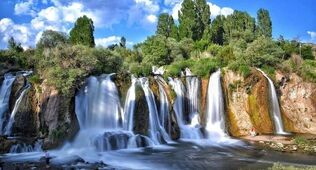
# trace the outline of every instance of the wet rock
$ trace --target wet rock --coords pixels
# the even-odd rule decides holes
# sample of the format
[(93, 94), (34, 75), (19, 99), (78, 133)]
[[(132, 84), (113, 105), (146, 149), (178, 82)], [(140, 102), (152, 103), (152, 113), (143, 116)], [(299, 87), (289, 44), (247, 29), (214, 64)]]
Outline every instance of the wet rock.
[(140, 86), (137, 86), (136, 89), (136, 101), (135, 106), (134, 121), (134, 125), (133, 130), (136, 134), (147, 135), (148, 131), (147, 130), (149, 126), (149, 111), (146, 99), (144, 92)]

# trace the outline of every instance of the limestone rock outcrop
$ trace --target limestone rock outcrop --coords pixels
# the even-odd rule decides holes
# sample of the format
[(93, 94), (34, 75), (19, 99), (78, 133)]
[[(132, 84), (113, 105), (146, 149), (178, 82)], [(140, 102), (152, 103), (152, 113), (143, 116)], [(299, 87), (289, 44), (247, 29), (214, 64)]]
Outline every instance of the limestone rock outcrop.
[(279, 71), (276, 74), (277, 87), (278, 87), (283, 116), (283, 121), (287, 130), (298, 133), (305, 133), (316, 134), (316, 84), (304, 81), (301, 77), (293, 73), (289, 74), (285, 74)]

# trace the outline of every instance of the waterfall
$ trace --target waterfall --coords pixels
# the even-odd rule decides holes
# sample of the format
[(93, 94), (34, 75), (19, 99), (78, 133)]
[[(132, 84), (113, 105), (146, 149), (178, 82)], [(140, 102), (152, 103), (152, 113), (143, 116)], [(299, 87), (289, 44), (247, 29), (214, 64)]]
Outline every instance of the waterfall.
[(1, 87), (0, 92), (0, 135), (4, 134), (3, 133), (3, 125), (5, 121), (5, 116), (4, 114), (8, 111), (9, 107), (9, 101), (11, 93), (11, 89), (14, 81), (16, 77), (11, 74), (12, 73), (8, 73), (4, 75), (4, 80)]
[(71, 148), (75, 150), (83, 148), (91, 148), (97, 151), (103, 151), (127, 148), (127, 144), (129, 139), (133, 134), (127, 131), (123, 131), (123, 127), (124, 117), (123, 112), (121, 106), (117, 88), (115, 84), (111, 79), (112, 74), (108, 75), (102, 75), (98, 77), (91, 76), (87, 79), (86, 84), (77, 94), (75, 100), (76, 104), (75, 109), (77, 117), (79, 122), (80, 130), (77, 136), (74, 141), (70, 146), (66, 145), (63, 149), (67, 149)]
[(124, 109), (124, 114), (125, 118), (124, 123), (124, 129), (129, 131), (133, 131), (133, 123), (135, 107), (135, 102), (136, 98), (135, 89), (138, 82), (136, 77), (132, 76), (131, 79), (131, 85), (129, 89), (128, 90), (125, 102)]
[(121, 127), (121, 123), (123, 118), (121, 104), (120, 106), (120, 101), (118, 96), (118, 92), (115, 84), (111, 79), (111, 75), (103, 75), (99, 77), (89, 77), (87, 81), (87, 85), (80, 91), (76, 97), (76, 113), (79, 121), (80, 129), (96, 128), (111, 129), (116, 129)]
[(186, 73), (187, 77), (186, 78), (187, 94), (189, 110), (189, 120), (191, 125), (194, 126), (199, 126), (199, 115), (198, 111), (199, 103), (199, 91), (200, 87), (199, 85), (199, 81), (198, 77), (193, 76), (188, 68), (186, 69)]
[(43, 140), (37, 140), (34, 145), (34, 146), (30, 144), (22, 143), (16, 144), (11, 146), (9, 153), (16, 153), (33, 152), (39, 152), (43, 151), (42, 148)]
[(161, 76), (155, 76), (156, 81), (158, 85), (159, 89), (160, 108), (159, 109), (160, 123), (166, 130), (167, 128), (168, 133), (171, 134), (171, 122), (169, 110), (169, 103), (167, 95), (164, 88), (167, 84)]
[(263, 71), (257, 68), (257, 70), (261, 72), (265, 77), (268, 80), (269, 84), (269, 95), (271, 106), (270, 106), (271, 108), (270, 113), (272, 113), (273, 120), (274, 122), (275, 130), (276, 134), (288, 134), (288, 133), (284, 131), (283, 124), (282, 120), (281, 115), (278, 98), (277, 95), (273, 82)]
[(30, 88), (31, 86), (28, 82), (27, 84), (24, 88), (22, 92), (16, 101), (12, 112), (11, 113), (9, 120), (5, 128), (5, 135), (11, 135), (12, 127), (15, 120), (15, 116), (17, 112), (21, 102), (24, 97)]
[(176, 94), (176, 99), (173, 106), (174, 111), (175, 111), (178, 124), (178, 125), (180, 129), (180, 137), (183, 139), (201, 139), (202, 137), (202, 135), (200, 131), (200, 127), (195, 125), (196, 122), (190, 124), (186, 124), (185, 121), (183, 114), (184, 113), (185, 101), (186, 91), (185, 87), (180, 79), (177, 78), (173, 79), (169, 77), (169, 83)]
[(212, 140), (219, 141), (223, 140), (226, 136), (227, 137), (225, 125), (224, 110), (224, 103), (222, 90), (220, 78), (221, 74), (220, 70), (218, 70), (211, 75), (209, 79), (208, 89), (207, 94), (207, 107), (206, 105), (207, 121), (206, 128), (207, 134), (207, 138)]
[(139, 78), (142, 88), (145, 94), (146, 99), (149, 110), (149, 126), (150, 126), (148, 130), (149, 131), (149, 135), (154, 144), (160, 144), (163, 142), (162, 139), (166, 142), (170, 141), (170, 137), (168, 135), (165, 130), (160, 123), (159, 119), (158, 112), (155, 100), (154, 95), (149, 86), (149, 82), (147, 78), (145, 77), (141, 77), (143, 78)]

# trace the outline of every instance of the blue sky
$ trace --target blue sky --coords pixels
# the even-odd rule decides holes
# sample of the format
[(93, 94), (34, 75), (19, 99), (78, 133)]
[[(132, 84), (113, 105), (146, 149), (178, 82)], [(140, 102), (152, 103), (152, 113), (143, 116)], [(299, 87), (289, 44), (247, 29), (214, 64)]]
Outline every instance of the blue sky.
[[(77, 18), (85, 14), (94, 20), (95, 30), (95, 38), (96, 44), (106, 46), (110, 44), (118, 42), (121, 36), (125, 36), (129, 46), (145, 40), (147, 36), (154, 34), (158, 15), (163, 12), (168, 12), (177, 20), (177, 12), (181, 6), (182, 0), (95, 0), (91, 1), (83, 0), (0, 0), (0, 48), (6, 48), (8, 39), (11, 35), (18, 41), (22, 43), (23, 47), (33, 47), (43, 31), (49, 29), (58, 31), (69, 32)], [(259, 8), (264, 8), (269, 10), (273, 25), (273, 36), (276, 38), (282, 35), (288, 39), (298, 39), (305, 42), (311, 42), (316, 43), (316, 0), (208, 0), (211, 11), (211, 19), (220, 14), (227, 16), (235, 10), (247, 11), (251, 16), (256, 17), (256, 13)]]

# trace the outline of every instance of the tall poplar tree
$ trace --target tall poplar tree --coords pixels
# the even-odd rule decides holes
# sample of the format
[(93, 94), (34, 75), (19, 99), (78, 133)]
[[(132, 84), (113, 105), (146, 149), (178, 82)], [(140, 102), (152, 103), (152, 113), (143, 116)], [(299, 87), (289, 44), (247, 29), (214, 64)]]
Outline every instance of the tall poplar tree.
[(272, 37), (272, 22), (269, 13), (269, 11), (264, 9), (259, 9), (257, 13), (257, 35), (259, 36)]
[(209, 5), (208, 5), (206, 0), (195, 0), (195, 9), (198, 16), (197, 20), (199, 28), (197, 31), (198, 31), (197, 35), (197, 39), (201, 39), (202, 38), (205, 40), (210, 40), (210, 25), (211, 21), (210, 16), (211, 14)]
[(166, 13), (161, 13), (163, 14), (160, 14), (157, 27), (156, 34), (162, 35), (167, 37), (171, 37), (176, 39), (178, 38), (177, 33), (177, 26), (176, 26), (172, 16)]
[(198, 18), (197, 14), (195, 11), (195, 5), (193, 1), (191, 0), (184, 0), (182, 3), (181, 8), (178, 13), (179, 19), (179, 39), (187, 38), (191, 38), (194, 40), (195, 40), (193, 36), (193, 31), (197, 29), (196, 19)]
[(95, 45), (94, 36), (93, 34), (94, 30), (93, 21), (85, 15), (83, 16), (78, 18), (73, 29), (70, 32), (70, 40), (72, 44), (79, 44), (91, 47), (94, 47)]

